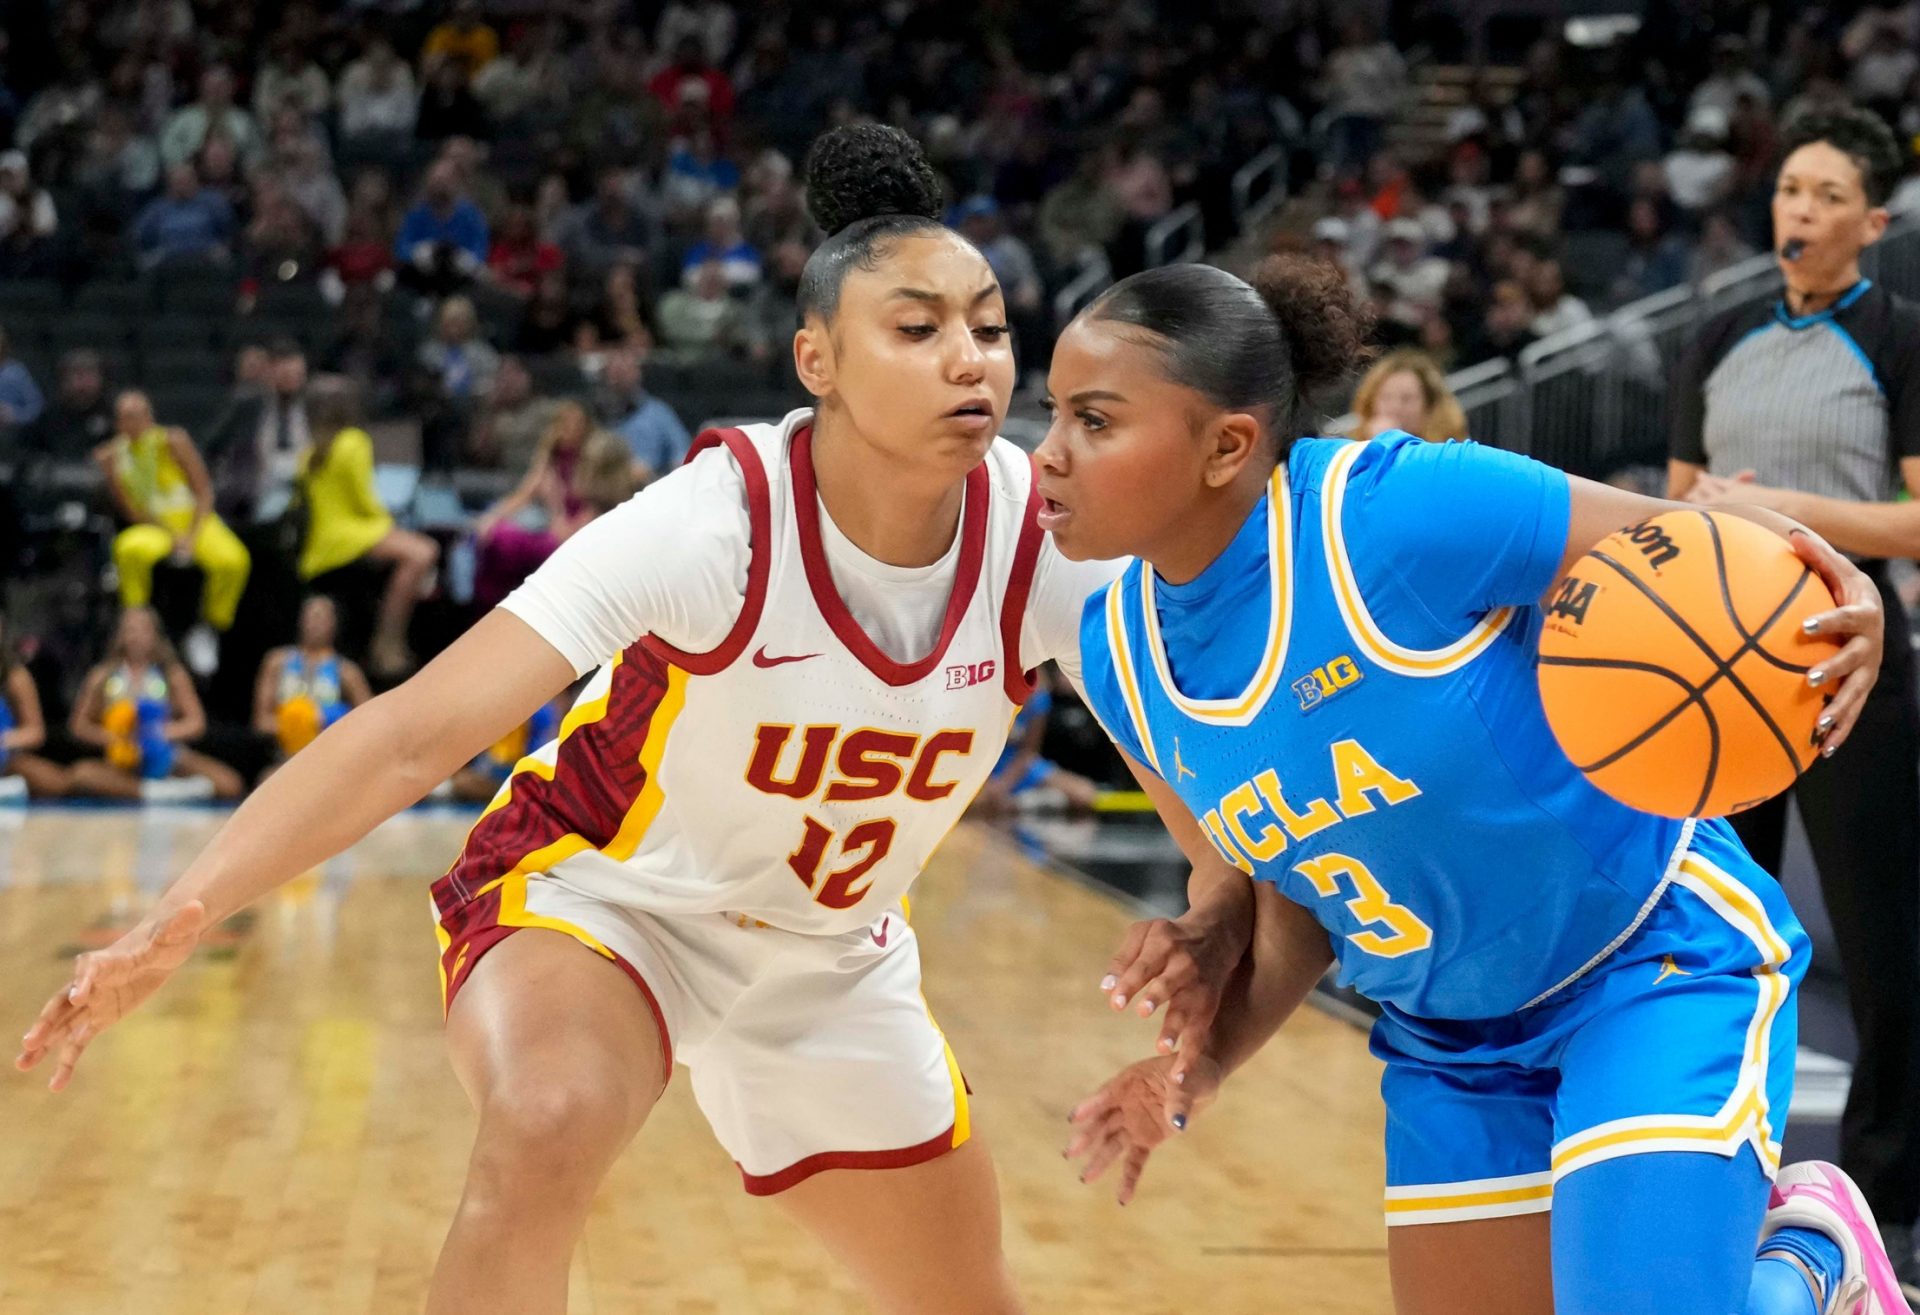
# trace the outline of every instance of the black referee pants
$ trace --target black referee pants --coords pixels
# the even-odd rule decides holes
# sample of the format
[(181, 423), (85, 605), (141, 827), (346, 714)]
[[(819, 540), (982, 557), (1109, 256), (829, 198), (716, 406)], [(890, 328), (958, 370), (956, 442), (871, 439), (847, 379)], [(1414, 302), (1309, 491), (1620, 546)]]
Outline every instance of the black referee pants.
[(1731, 819), (1754, 859), (1779, 876), (1789, 794), (1798, 802), (1836, 939), (1859, 1050), (1841, 1126), (1841, 1165), (1859, 1184), (1882, 1225), (1911, 1225), (1920, 1214), (1920, 711), (1906, 614), (1883, 573), (1869, 569), (1881, 586), (1888, 621), (1883, 671), (1847, 744), (1831, 759), (1817, 760), (1789, 792)]

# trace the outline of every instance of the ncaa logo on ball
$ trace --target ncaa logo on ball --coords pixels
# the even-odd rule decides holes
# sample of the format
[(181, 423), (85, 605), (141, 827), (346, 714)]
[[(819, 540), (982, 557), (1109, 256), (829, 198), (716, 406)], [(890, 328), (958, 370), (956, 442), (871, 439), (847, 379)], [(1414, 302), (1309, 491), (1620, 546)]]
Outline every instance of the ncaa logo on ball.
[(1570, 575), (1562, 582), (1558, 591), (1546, 610), (1546, 621), (1549, 626), (1565, 633), (1572, 633), (1572, 628), (1585, 621), (1589, 610), (1600, 591), (1599, 584)]

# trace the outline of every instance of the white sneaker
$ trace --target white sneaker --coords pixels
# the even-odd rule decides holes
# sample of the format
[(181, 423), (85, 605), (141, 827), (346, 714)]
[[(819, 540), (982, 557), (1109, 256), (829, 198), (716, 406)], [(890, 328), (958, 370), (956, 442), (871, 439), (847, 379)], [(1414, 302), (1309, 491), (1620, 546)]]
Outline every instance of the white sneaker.
[(1833, 1292), (1827, 1293), (1822, 1315), (1914, 1315), (1901, 1289), (1878, 1226), (1864, 1197), (1849, 1177), (1836, 1166), (1826, 1162), (1810, 1161), (1783, 1166), (1772, 1189), (1771, 1206), (1763, 1222), (1760, 1250), (1766, 1251), (1766, 1238), (1786, 1227), (1814, 1229), (1834, 1241), (1843, 1254), (1843, 1272)]
[(0, 804), (25, 804), (28, 798), (28, 787), (25, 779), (18, 776), (0, 776)]
[(211, 627), (204, 622), (194, 625), (183, 638), (183, 655), (190, 672), (203, 678), (212, 676), (219, 668), (219, 645), (217, 637)]
[(189, 776), (142, 781), (141, 798), (144, 804), (172, 804), (204, 801), (213, 798), (215, 792), (213, 782), (202, 776)]

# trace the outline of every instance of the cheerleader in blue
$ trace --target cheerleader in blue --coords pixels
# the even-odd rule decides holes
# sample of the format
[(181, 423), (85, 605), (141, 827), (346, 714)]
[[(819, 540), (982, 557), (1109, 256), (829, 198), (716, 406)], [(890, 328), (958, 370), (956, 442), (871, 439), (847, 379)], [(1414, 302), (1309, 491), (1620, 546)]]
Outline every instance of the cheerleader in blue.
[[(1295, 438), (1301, 399), (1351, 366), (1363, 326), (1338, 270), (1276, 257), (1248, 283), (1211, 266), (1167, 266), (1121, 281), (1082, 313), (1058, 343), (1049, 378), (1054, 421), (1038, 454), (1044, 523), (1069, 558), (1140, 558), (1087, 608), (1082, 634), (1087, 700), (1198, 862), (1252, 877), (1234, 960), (1215, 943), (1187, 946), (1223, 1002), (1210, 1021), (1169, 1018), (1160, 1056), (1123, 1071), (1074, 1112), (1087, 1178), (1118, 1162), (1129, 1195), (1149, 1152), (1206, 1104), (1223, 1078), (1275, 1032), (1327, 965), (1381, 1008), (1371, 1045), (1384, 1070), (1390, 1274), (1400, 1315), (1909, 1315), (1866, 1202), (1834, 1165), (1779, 1165), (1795, 1052), (1795, 990), (1808, 965), (1808, 941), (1781, 891), (1721, 821), (1675, 821), (1633, 811), (1597, 791), (1560, 751), (1544, 719), (1533, 667), (1542, 595), (1604, 535), (1669, 507), (1511, 454), (1391, 432), (1371, 442)], [(1879, 667), (1882, 614), (1867, 577), (1810, 533), (1770, 511), (1739, 511), (1787, 538), (1842, 602), (1813, 623), (1846, 645), (1808, 679), (1833, 695), (1820, 727), (1827, 754), (1842, 746)], [(1162, 968), (1177, 932), (1133, 935), (1106, 990), (1143, 1013), (1194, 994)]]
[[(68, 771), (37, 752), (46, 742), (46, 726), (36, 683), (14, 648), (8, 620), (0, 615), (0, 778), (18, 778), (13, 790), (35, 798), (57, 797), (67, 792)], [(9, 797), (9, 792), (0, 791), (0, 798)]]
[(191, 678), (162, 631), (151, 607), (131, 607), (122, 612), (105, 660), (88, 671), (69, 718), (69, 734), (100, 754), (74, 763), (69, 786), (72, 794), (133, 800), (170, 801), (192, 798), (238, 799), (245, 785), (237, 770), (186, 745), (206, 733), (206, 715)]
[(262, 780), (316, 738), (319, 733), (371, 697), (370, 686), (361, 668), (336, 650), (338, 619), (336, 603), (325, 595), (307, 597), (299, 614), (297, 643), (271, 651), (263, 661), (255, 684), (254, 725), (256, 732), (273, 737), (280, 751), (276, 761), (262, 775)]

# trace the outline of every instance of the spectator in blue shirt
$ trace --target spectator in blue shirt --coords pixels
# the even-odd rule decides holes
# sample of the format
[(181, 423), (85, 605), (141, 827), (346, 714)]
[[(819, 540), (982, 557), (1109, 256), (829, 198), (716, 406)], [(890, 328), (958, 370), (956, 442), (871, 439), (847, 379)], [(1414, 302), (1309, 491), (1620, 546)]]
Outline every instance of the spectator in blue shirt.
[[(38, 419), (45, 407), (42, 393), (23, 363), (10, 356), (9, 343), (4, 329), (0, 329), (0, 433), (9, 433)], [(682, 452), (686, 446), (683, 429)]]
[(720, 197), (709, 203), (706, 210), (703, 239), (689, 247), (682, 264), (682, 283), (691, 289), (701, 267), (709, 262), (717, 262), (722, 268), (725, 284), (729, 292), (749, 290), (762, 281), (762, 256), (745, 238), (742, 231), (740, 206), (732, 197)]
[(631, 351), (611, 352), (606, 362), (600, 406), (621, 414), (612, 427), (627, 445), (633, 457), (635, 484), (641, 484), (672, 471), (683, 461), (692, 441), (688, 431), (670, 405), (644, 391), (639, 353)]
[(485, 264), (491, 236), (483, 212), (461, 193), (457, 163), (443, 157), (428, 170), (420, 199), (405, 215), (395, 241), (395, 257), (402, 281), (428, 294), (446, 294), (466, 285)]
[(216, 191), (203, 187), (193, 164), (185, 163), (169, 167), (165, 194), (148, 203), (134, 222), (134, 237), (140, 263), (144, 268), (177, 258), (226, 261), (234, 228), (234, 216), (228, 201)]

